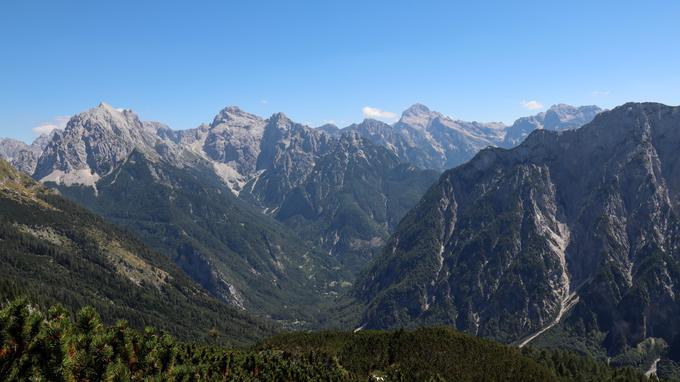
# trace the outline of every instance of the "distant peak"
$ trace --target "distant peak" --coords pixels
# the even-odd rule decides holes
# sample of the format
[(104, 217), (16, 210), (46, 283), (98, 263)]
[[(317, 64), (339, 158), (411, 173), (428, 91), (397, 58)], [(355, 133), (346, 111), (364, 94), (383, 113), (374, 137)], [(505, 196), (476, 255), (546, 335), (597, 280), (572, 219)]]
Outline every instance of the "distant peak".
[(253, 114), (244, 111), (237, 106), (232, 105), (224, 108), (215, 116), (213, 121), (211, 125), (214, 127), (222, 123), (226, 123), (235, 122), (240, 125), (247, 125), (251, 122), (260, 121), (261, 118)]
[(332, 123), (326, 123), (322, 125), (317, 127), (317, 129), (330, 129), (332, 130), (339, 129), (338, 126)]
[(131, 110), (123, 108), (117, 108), (105, 102), (100, 102), (95, 108), (91, 109), (90, 110), (89, 112), (101, 113), (116, 114), (120, 114), (131, 113)]
[(286, 130), (290, 129), (294, 122), (289, 119), (283, 112), (279, 112), (272, 114), (269, 118), (264, 121), (267, 128), (275, 128), (281, 130)]
[(599, 107), (595, 105), (574, 106), (569, 104), (561, 103), (557, 104), (555, 104), (551, 106), (548, 110), (549, 111), (572, 111), (591, 110), (599, 111), (603, 110)]
[(400, 121), (402, 123), (418, 129), (425, 129), (429, 125), (431, 121), (438, 117), (443, 117), (440, 113), (431, 111), (428, 107), (420, 103), (416, 103), (404, 111), (402, 114)]
[(243, 110), (238, 107), (239, 106), (232, 105), (224, 108), (222, 111), (226, 113), (231, 113), (238, 114), (243, 113)]
[(573, 110), (577, 109), (576, 107), (568, 104), (562, 103), (558, 103), (560, 104), (555, 104), (551, 106), (548, 110)]
[(101, 109), (109, 111), (123, 112), (127, 109), (121, 108), (116, 108), (109, 104), (105, 102), (100, 102), (98, 106), (97, 105), (97, 109)]
[(431, 110), (426, 106), (420, 103), (415, 103), (403, 112), (404, 115), (417, 115), (430, 114)]
[(353, 126), (363, 126), (370, 129), (371, 128), (392, 128), (392, 125), (389, 124), (382, 121), (371, 118), (366, 118), (359, 124)]
[(218, 113), (215, 118), (215, 119), (224, 118), (228, 118), (230, 117), (243, 115), (247, 114), (241, 109), (237, 106), (228, 106), (219, 111)]
[(270, 121), (275, 123), (280, 126), (283, 125), (287, 124), (291, 121), (290, 120), (283, 112), (279, 112), (274, 114), (270, 117)]

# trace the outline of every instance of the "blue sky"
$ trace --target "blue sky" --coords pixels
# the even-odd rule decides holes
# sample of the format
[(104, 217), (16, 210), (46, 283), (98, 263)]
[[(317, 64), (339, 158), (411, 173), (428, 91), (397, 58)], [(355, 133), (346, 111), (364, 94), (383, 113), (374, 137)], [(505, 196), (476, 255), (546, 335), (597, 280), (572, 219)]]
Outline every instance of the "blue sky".
[(36, 127), (63, 123), (65, 117), (97, 105), (100, 101), (132, 109), (144, 119), (160, 121), (180, 130), (209, 121), (222, 107), (234, 104), (264, 117), (281, 110), (297, 121), (317, 125), (331, 120), (342, 126), (362, 119), (365, 106), (384, 111), (386, 120), (417, 101), (453, 117), (468, 120), (512, 122), (517, 117), (534, 113), (554, 103), (595, 104), (608, 108), (629, 101), (658, 101), (675, 105), (680, 103), (680, 2), (676, 1), (500, 1), (494, 2), (416, 1), (97, 1), (22, 0), (0, 2), (0, 135), (31, 141)]

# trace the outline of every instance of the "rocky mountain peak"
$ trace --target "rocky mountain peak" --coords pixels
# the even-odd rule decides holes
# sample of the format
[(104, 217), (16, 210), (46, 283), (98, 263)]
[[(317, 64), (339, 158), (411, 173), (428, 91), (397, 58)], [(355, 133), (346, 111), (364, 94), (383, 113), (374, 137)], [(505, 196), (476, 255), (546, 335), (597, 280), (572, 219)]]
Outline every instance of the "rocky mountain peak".
[(95, 129), (105, 129), (114, 131), (118, 131), (129, 128), (141, 128), (142, 124), (137, 115), (129, 109), (122, 109), (116, 108), (106, 103), (102, 102), (97, 106), (79, 114), (71, 118), (67, 124), (65, 131), (83, 128), (89, 131)]
[(249, 128), (257, 125), (261, 125), (263, 123), (263, 119), (253, 114), (248, 113), (235, 106), (228, 106), (220, 111), (214, 118), (211, 127), (216, 127), (222, 125)]
[(388, 126), (392, 127), (390, 125), (386, 123), (375, 119), (369, 118), (365, 118), (361, 123), (361, 125), (368, 126)]
[(550, 107), (547, 111), (531, 116), (519, 118), (511, 126), (507, 128), (504, 141), (499, 145), (505, 147), (512, 147), (517, 145), (523, 141), (531, 132), (538, 129), (542, 129), (558, 131), (576, 129), (590, 122), (602, 109), (594, 105), (577, 107), (565, 104), (557, 104)]
[(403, 115), (416, 115), (427, 114), (431, 113), (431, 110), (425, 105), (420, 103), (416, 103), (407, 108), (403, 113)]
[(109, 104), (103, 101), (99, 103), (96, 108), (100, 109), (111, 110), (115, 110), (115, 108)]
[(437, 112), (432, 111), (426, 106), (422, 104), (416, 103), (403, 112), (398, 124), (407, 126), (418, 129), (426, 129), (432, 120), (438, 117), (443, 117), (443, 115)]
[(335, 137), (339, 135), (340, 135), (341, 131), (340, 127), (339, 129), (335, 124), (329, 123), (327, 123), (315, 128), (319, 131), (321, 131), (330, 136)]
[(294, 123), (282, 112), (278, 112), (274, 114), (269, 118), (269, 125), (278, 127), (280, 129), (288, 129)]
[(550, 107), (543, 115), (543, 128), (551, 130), (559, 130), (575, 128), (579, 127), (593, 118), (598, 113), (603, 110), (594, 105), (577, 107), (565, 104), (558, 104)]
[(21, 171), (27, 174), (33, 174), (38, 160), (44, 148), (59, 130), (55, 129), (52, 132), (40, 135), (29, 145), (21, 141), (9, 138), (0, 139), (0, 158), (7, 160), (14, 166)]
[(64, 184), (78, 184), (93, 185), (101, 176), (106, 174), (125, 159), (135, 147), (147, 153), (155, 154), (155, 145), (161, 139), (156, 132), (156, 127), (141, 122), (137, 115), (130, 110), (117, 109), (103, 102), (96, 106), (71, 118), (63, 131), (57, 131), (45, 146), (35, 168), (34, 177), (43, 181), (52, 181)]
[(0, 157), (3, 157), (5, 159), (10, 160), (17, 155), (19, 151), (29, 149), (29, 146), (25, 143), (21, 141), (15, 139), (9, 138), (2, 138), (0, 141)]

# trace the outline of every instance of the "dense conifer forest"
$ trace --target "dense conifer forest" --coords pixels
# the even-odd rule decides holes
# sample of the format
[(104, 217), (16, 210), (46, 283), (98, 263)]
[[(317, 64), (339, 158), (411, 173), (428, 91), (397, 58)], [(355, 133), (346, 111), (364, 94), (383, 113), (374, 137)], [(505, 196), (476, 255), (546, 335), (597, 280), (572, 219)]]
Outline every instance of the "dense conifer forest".
[(130, 381), (134, 380), (207, 381), (218, 380), (243, 381), (558, 381), (647, 381), (646, 377), (630, 368), (614, 369), (568, 352), (525, 349), (521, 350), (459, 333), (447, 328), (425, 328), (412, 331), (379, 331), (294, 333), (276, 336), (249, 348), (225, 348), (215, 344), (178, 341), (168, 333), (148, 327), (141, 331), (135, 330), (124, 319), (109, 326), (105, 325), (95, 309), (87, 306), (73, 315), (61, 306), (53, 306), (45, 313), (23, 299), (18, 299), (4, 305), (0, 312), (0, 381)]

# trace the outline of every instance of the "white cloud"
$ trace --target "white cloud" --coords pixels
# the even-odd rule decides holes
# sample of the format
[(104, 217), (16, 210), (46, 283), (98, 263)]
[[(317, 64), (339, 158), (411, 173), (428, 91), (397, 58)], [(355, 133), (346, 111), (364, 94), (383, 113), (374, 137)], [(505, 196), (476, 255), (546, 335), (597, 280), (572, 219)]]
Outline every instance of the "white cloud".
[(595, 90), (591, 92), (592, 96), (608, 96), (610, 93), (610, 91), (607, 91)]
[(533, 100), (529, 101), (524, 100), (519, 104), (526, 109), (531, 110), (536, 110), (544, 108), (543, 104), (537, 101)]
[(386, 119), (394, 119), (398, 116), (395, 113), (367, 106), (362, 108), (363, 117), (367, 118)]
[(259, 103), (264, 104), (268, 104), (268, 100), (264, 99), (263, 99), (259, 101), (261, 102)]
[(70, 118), (69, 116), (57, 116), (51, 121), (43, 123), (33, 128), (32, 131), (37, 135), (48, 134), (56, 129), (64, 129), (67, 123)]

